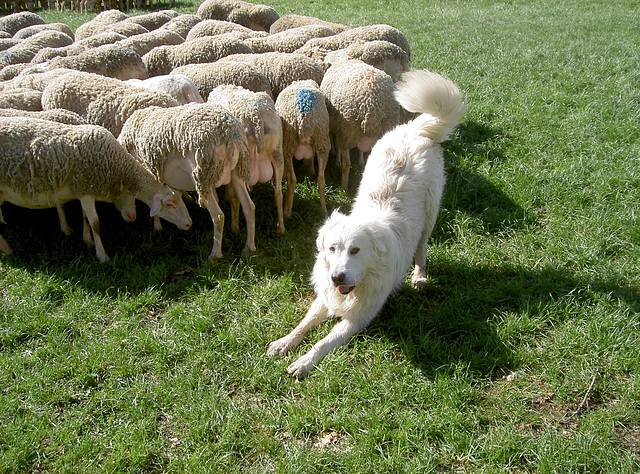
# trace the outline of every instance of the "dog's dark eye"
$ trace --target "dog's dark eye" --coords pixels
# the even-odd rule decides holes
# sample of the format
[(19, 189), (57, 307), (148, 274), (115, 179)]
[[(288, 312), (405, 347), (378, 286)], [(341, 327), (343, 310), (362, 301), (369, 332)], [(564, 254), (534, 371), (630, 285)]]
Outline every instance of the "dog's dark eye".
[(354, 249), (353, 247), (350, 251), (351, 254), (356, 254), (358, 253), (360, 249), (356, 247)]
[(329, 251), (332, 253), (336, 252), (335, 251), (335, 247), (334, 246), (330, 246), (332, 247), (329, 247)]

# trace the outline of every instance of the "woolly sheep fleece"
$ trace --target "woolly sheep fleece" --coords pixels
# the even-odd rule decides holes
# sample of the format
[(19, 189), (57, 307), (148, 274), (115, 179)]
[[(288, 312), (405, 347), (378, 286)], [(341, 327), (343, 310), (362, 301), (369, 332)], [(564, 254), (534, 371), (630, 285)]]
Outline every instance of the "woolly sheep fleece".
[(197, 167), (193, 175), (198, 195), (205, 195), (208, 187), (217, 182), (222, 173), (224, 163), (216, 159), (217, 154), (216, 149), (222, 146), (241, 143), (240, 154), (235, 170), (237, 175), (244, 181), (248, 181), (250, 172), (246, 138), (243, 127), (238, 120), (224, 108), (207, 103), (193, 103), (166, 109), (155, 107), (139, 110), (133, 113), (123, 128), (118, 139), (128, 151), (134, 151), (140, 157), (155, 176), (161, 179), (164, 173), (164, 165), (169, 157), (178, 153), (183, 156), (196, 150)]
[(42, 105), (45, 110), (56, 108), (64, 108), (77, 113), (92, 124), (104, 126), (117, 137), (126, 121), (137, 109), (153, 106), (170, 107), (178, 105), (177, 101), (165, 93), (147, 90), (126, 84), (122, 81), (90, 73), (74, 72), (60, 76), (47, 85), (42, 94)]
[(141, 167), (120, 145), (112, 134), (102, 127), (91, 125), (67, 125), (56, 122), (18, 117), (0, 117), (0, 141), (3, 145), (3, 152), (0, 156), (0, 186), (10, 187), (24, 196), (32, 197), (39, 193), (46, 193), (58, 190), (68, 185), (75, 196), (92, 195), (98, 200), (113, 201), (126, 190), (134, 194), (139, 191), (136, 176), (140, 173)]
[[(199, 158), (210, 155), (214, 147), (238, 142), (237, 118), (207, 103), (182, 108), (170, 94), (147, 90), (125, 84), (124, 80), (182, 74), (193, 82), (204, 100), (218, 86), (232, 84), (256, 92), (265, 92), (278, 107), (283, 127), (283, 150), (286, 162), (296, 155), (307, 157), (312, 152), (320, 159), (331, 151), (330, 132), (336, 135), (336, 150), (356, 146), (363, 134), (379, 136), (400, 121), (399, 106), (375, 72), (368, 72), (364, 78), (339, 69), (355, 57), (395, 75), (409, 68), (409, 43), (403, 33), (393, 26), (382, 24), (352, 26), (303, 15), (288, 14), (281, 17), (272, 6), (240, 0), (202, 0), (196, 14), (165, 10), (136, 15), (114, 9), (103, 11), (76, 28), (75, 33), (62, 23), (47, 23), (36, 13), (22, 12), (0, 17), (0, 57), (0, 116), (23, 116), (31, 118), (100, 125), (118, 137), (128, 121), (129, 127), (121, 140), (131, 140), (157, 174), (162, 175), (163, 161), (170, 149), (178, 154), (197, 149)], [(195, 171), (196, 187), (210, 183), (218, 173), (216, 160), (206, 159), (211, 162)], [(244, 144), (235, 172), (241, 179), (249, 180), (250, 166), (245, 134)], [(73, 136), (64, 128), (64, 136)]]

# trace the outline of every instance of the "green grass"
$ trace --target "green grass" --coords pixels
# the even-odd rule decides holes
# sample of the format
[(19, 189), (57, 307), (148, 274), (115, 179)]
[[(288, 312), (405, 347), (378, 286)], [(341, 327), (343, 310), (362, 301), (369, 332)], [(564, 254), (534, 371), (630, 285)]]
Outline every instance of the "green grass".
[[(57, 234), (56, 211), (28, 211), (6, 204), (1, 231), (16, 253), (0, 262), (0, 471), (7, 472), (628, 472), (640, 471), (640, 161), (640, 77), (639, 73), (640, 11), (634, 1), (548, 1), (430, 0), (270, 2), (280, 14), (299, 13), (354, 25), (387, 23), (402, 29), (411, 43), (413, 68), (428, 68), (449, 76), (465, 91), (470, 108), (455, 136), (445, 147), (449, 181), (428, 257), (431, 283), (424, 294), (405, 288), (390, 300), (374, 323), (346, 346), (332, 352), (302, 384), (285, 375), (285, 367), (331, 328), (314, 330), (292, 355), (276, 360), (264, 355), (268, 343), (289, 331), (304, 314), (314, 296), (308, 280), (314, 257), (315, 232), (323, 219), (313, 181), (303, 178), (285, 236), (277, 235), (271, 188), (257, 187), (257, 253), (243, 257), (244, 235), (225, 234), (222, 261), (208, 264), (213, 228), (205, 210), (190, 204), (195, 227), (187, 233), (167, 226), (162, 234), (152, 234), (149, 222), (124, 223), (111, 205), (100, 206), (103, 240), (112, 262), (101, 266), (77, 233), (66, 240)], [(339, 173), (330, 165), (328, 207), (349, 209), (350, 194), (339, 191)], [(75, 27), (92, 15), (42, 12), (47, 21), (64, 21)], [(80, 208), (68, 205), (71, 226), (80, 230)], [(180, 11), (194, 12), (197, 4), (177, 3)]]

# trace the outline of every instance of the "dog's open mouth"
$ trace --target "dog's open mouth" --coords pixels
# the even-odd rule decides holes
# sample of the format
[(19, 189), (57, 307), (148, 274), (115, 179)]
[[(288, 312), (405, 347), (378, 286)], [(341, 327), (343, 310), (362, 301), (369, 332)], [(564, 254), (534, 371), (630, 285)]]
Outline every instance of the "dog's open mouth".
[(354, 286), (339, 285), (338, 287), (337, 287), (340, 294), (345, 295), (346, 295), (351, 292), (354, 288)]

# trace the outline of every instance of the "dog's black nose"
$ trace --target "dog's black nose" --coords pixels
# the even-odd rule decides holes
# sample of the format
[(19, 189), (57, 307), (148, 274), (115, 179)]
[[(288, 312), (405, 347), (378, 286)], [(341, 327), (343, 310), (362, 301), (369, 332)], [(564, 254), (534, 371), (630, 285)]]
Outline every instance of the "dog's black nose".
[(343, 272), (339, 272), (341, 273), (336, 273), (332, 274), (331, 278), (333, 282), (336, 286), (341, 284), (344, 283), (345, 277), (345, 273)]

